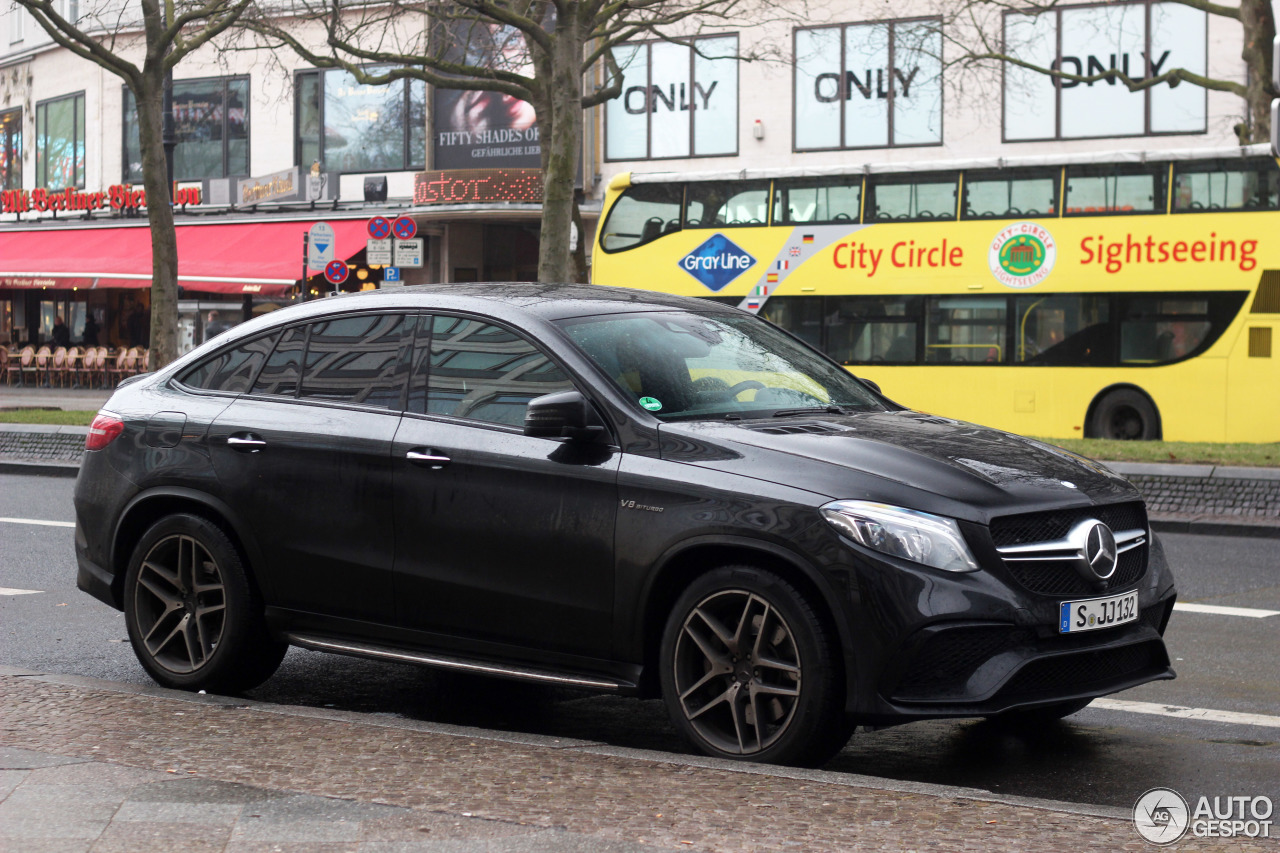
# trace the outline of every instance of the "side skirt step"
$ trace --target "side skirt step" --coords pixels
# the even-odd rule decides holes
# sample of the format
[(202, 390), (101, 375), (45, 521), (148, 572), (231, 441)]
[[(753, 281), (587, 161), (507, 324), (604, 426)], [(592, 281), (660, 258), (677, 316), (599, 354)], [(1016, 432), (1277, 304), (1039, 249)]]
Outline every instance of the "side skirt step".
[(575, 674), (530, 668), (478, 660), (390, 648), (344, 639), (338, 639), (298, 633), (286, 633), (285, 638), (290, 644), (311, 650), (405, 663), (520, 680), (617, 693), (635, 691), (636, 685), (623, 680), (600, 677), (587, 677)]

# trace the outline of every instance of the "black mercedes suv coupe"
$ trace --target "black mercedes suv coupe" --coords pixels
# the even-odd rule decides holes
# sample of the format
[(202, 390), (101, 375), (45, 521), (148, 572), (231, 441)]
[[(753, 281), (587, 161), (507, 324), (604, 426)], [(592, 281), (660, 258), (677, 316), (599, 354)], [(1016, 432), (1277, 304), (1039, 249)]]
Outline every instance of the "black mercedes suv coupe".
[(289, 646), (642, 696), (662, 696), (676, 727), (698, 748), (716, 757), (819, 765), (842, 747), (855, 727), (951, 716), (1046, 721), (1074, 713), (1095, 697), (1173, 675), (1162, 637), (1175, 600), (1174, 581), (1136, 489), (1100, 464), (1033, 440), (903, 408), (805, 344), (746, 312), (703, 301), (597, 286), (453, 284), (380, 290), (299, 304), (244, 323), (164, 368), (121, 384), (94, 421), (76, 488), (78, 586), (124, 613), (139, 662), (163, 686), (226, 692), (246, 691), (271, 677)]

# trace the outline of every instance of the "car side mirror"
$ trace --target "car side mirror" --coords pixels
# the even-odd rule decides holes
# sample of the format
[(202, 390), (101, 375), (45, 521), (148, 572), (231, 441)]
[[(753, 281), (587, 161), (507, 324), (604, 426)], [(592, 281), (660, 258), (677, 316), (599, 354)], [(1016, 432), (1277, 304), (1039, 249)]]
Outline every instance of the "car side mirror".
[(524, 422), (524, 434), (531, 437), (564, 438), (579, 441), (595, 441), (605, 435), (605, 426), (597, 412), (588, 400), (579, 391), (571, 390), (544, 395), (531, 400), (527, 405)]

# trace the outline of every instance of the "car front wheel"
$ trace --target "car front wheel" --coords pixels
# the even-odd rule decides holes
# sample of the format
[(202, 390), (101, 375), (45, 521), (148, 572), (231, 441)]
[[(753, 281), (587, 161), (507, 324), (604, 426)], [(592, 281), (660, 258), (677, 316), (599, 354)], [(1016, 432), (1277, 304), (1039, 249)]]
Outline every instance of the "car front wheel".
[(851, 732), (843, 711), (844, 690), (834, 642), (812, 605), (794, 586), (771, 572), (748, 566), (731, 566), (715, 570), (695, 580), (679, 598), (667, 622), (660, 651), (660, 671), (664, 700), (674, 724), (698, 749), (717, 757), (809, 766), (821, 765), (842, 748)]
[(169, 688), (234, 693), (260, 685), (278, 668), (288, 645), (270, 636), (263, 621), (261, 601), (249, 581), (239, 551), (221, 528), (201, 516), (181, 514), (164, 518), (147, 530), (135, 547), (125, 580), (125, 614), (129, 637), (140, 663), (157, 682)]

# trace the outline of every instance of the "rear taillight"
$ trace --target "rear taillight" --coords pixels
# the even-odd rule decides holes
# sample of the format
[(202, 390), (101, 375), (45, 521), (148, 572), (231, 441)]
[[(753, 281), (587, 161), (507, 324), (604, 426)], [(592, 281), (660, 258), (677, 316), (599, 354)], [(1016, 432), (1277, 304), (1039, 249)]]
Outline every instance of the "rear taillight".
[(99, 450), (105, 448), (123, 432), (124, 426), (123, 421), (114, 415), (100, 412), (96, 415), (89, 428), (85, 443), (85, 450)]

